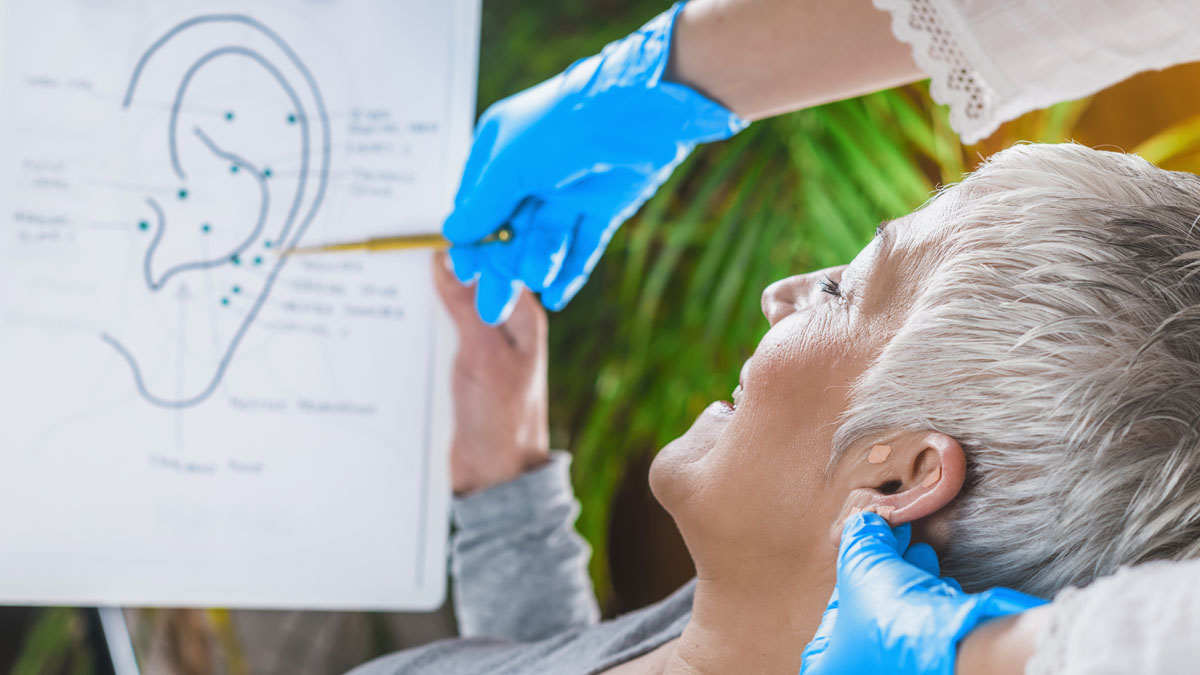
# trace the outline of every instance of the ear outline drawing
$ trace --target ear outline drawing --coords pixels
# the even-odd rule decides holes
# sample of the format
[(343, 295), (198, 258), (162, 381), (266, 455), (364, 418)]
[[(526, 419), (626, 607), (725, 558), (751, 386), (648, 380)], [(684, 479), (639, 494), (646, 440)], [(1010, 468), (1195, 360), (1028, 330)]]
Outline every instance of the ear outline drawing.
[[(254, 18), (244, 14), (208, 14), (185, 20), (166, 32), (143, 53), (133, 71), (122, 102), (123, 110), (130, 107), (144, 68), (158, 51), (179, 34), (200, 25), (226, 23), (247, 25), (275, 44), (304, 79), (315, 106), (315, 115), (310, 115), (289, 81), (271, 61), (256, 50), (238, 45), (228, 45), (211, 50), (192, 63), (179, 83), (172, 105), (167, 140), (173, 171), (182, 180), (187, 178), (177, 154), (178, 118), (183, 99), (195, 73), (217, 58), (236, 57), (249, 59), (267, 71), (289, 97), (301, 130), (301, 161), (295, 194), (279, 234), (273, 241), (281, 251), (298, 245), (323, 203), (329, 180), (332, 143), (329, 116), (318, 85), (310, 70), (282, 37)], [(252, 234), (230, 251), (219, 256), (181, 263), (171, 267), (155, 279), (153, 272), (154, 256), (168, 224), (162, 208), (151, 196), (145, 202), (156, 216), (155, 231), (143, 258), (143, 276), (150, 293), (160, 292), (172, 278), (183, 272), (235, 264), (240, 256), (262, 233), (269, 211), (269, 195), (263, 171), (246, 159), (219, 147), (201, 128), (195, 127), (192, 132), (213, 155), (251, 175), (258, 181), (261, 195), (259, 214)], [(170, 409), (182, 409), (196, 406), (208, 399), (218, 387), (243, 339), (269, 297), (275, 282), (289, 258), (281, 254), (269, 269), (261, 290), (232, 336), (208, 383), (194, 394), (172, 398), (157, 395), (149, 390), (136, 357), (122, 342), (107, 332), (100, 333), (101, 340), (110, 345), (128, 363), (138, 394), (152, 405)], [(300, 216), (309, 179), (312, 130), (310, 120), (315, 120), (320, 139), (319, 164), (315, 171), (316, 189), (306, 211)]]

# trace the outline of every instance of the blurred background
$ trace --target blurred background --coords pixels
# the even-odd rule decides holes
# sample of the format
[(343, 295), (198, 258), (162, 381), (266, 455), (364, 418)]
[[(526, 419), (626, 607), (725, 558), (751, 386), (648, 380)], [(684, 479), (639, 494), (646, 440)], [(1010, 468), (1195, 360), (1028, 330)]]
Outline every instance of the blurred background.
[[(1200, 172), (1200, 64), (1137, 76), (1090, 98), (1025, 115), (977, 145), (963, 146), (948, 126), (945, 110), (931, 102), (924, 82), (759, 122), (725, 143), (700, 147), (614, 239), (588, 285), (566, 310), (551, 317), (550, 373), (552, 444), (574, 452), (573, 479), (583, 511), (577, 527), (593, 546), (592, 575), (607, 617), (659, 601), (695, 573), (670, 517), (654, 501), (647, 484), (647, 468), (657, 449), (686, 429), (708, 402), (729, 397), (740, 367), (767, 328), (758, 306), (761, 289), (777, 278), (851, 260), (882, 220), (911, 212), (939, 186), (956, 181), (988, 155), (1021, 140), (1049, 142), (1072, 140), (1091, 146), (1137, 152), (1164, 168)], [(294, 675), (340, 673), (376, 655), (454, 635), (454, 616), (445, 608), (431, 614), (232, 611), (213, 609), (128, 609), (126, 615), (143, 673)], [(478, 109), (548, 77), (633, 30), (666, 7), (668, 0), (581, 0), (569, 3), (484, 0)], [(0, 608), (0, 672), (30, 675), (107, 673), (109, 667), (96, 653), (93, 617), (79, 608)]]

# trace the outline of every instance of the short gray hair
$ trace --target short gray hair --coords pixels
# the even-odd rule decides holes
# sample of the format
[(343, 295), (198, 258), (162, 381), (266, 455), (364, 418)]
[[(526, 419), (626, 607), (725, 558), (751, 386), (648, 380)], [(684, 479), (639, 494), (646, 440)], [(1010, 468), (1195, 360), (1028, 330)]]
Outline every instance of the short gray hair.
[(967, 456), (967, 481), (949, 513), (949, 542), (942, 554), (943, 570), (970, 591), (1001, 584), (1046, 597), (1069, 585), (1082, 585), (1127, 563), (1200, 556), (1200, 225), (1200, 176), (1158, 169), (1138, 156), (1065, 145), (1019, 145), (997, 154), (953, 190), (963, 191), (947, 232), (900, 330), (851, 388), (851, 406), (839, 422), (831, 461), (836, 462), (850, 445), (891, 431), (933, 429), (957, 438)]

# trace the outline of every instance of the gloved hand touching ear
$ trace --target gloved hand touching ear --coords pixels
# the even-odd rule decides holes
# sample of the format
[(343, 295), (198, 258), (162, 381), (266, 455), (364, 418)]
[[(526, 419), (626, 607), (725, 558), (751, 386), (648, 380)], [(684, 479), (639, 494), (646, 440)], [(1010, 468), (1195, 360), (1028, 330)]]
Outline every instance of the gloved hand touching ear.
[(904, 523), (893, 530), (881, 516), (866, 511), (850, 517), (844, 526), (838, 558), (837, 584), (817, 632), (803, 652), (800, 675), (860, 675), (866, 673), (888, 673), (894, 675), (947, 675), (954, 674), (959, 642), (971, 631), (988, 619), (1018, 613), (1044, 604), (1043, 600), (1006, 588), (994, 588), (978, 594), (965, 593), (954, 579), (940, 577), (937, 556), (929, 544), (919, 543), (910, 546), (911, 526)]
[[(577, 61), (558, 76), (492, 105), (480, 118), (453, 211), (444, 223), (443, 234), (455, 244), (450, 251), (457, 277), (464, 282), (478, 277), (477, 308), (482, 318), (493, 325), (506, 319), (523, 285), (540, 294), (546, 308), (561, 310), (584, 284), (616, 229), (644, 203), (697, 144), (729, 137), (748, 125), (733, 113), (686, 86), (664, 80), (675, 19), (684, 6), (680, 2), (626, 38), (609, 44), (597, 55)], [(507, 223), (514, 229), (512, 241), (471, 245)]]

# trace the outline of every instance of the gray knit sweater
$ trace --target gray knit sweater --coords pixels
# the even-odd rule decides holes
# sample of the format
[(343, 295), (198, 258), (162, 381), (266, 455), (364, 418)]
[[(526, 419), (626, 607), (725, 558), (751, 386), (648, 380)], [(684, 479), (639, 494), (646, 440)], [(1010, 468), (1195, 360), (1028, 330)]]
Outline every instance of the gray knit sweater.
[(550, 463), (512, 481), (454, 501), (454, 516), (457, 528), (452, 547), (452, 582), (461, 638), (447, 640), (381, 657), (354, 670), (350, 675), (410, 674), (415, 675), (520, 674), (591, 675), (628, 661), (679, 636), (690, 617), (695, 581), (689, 582), (661, 602), (601, 623), (587, 569), (591, 551), (572, 526), (580, 511), (569, 481), (570, 454), (554, 451)]

